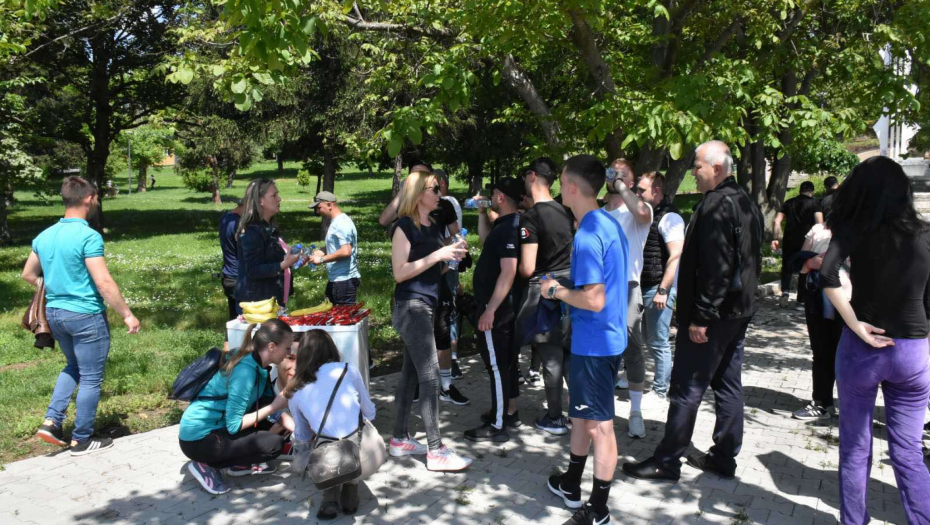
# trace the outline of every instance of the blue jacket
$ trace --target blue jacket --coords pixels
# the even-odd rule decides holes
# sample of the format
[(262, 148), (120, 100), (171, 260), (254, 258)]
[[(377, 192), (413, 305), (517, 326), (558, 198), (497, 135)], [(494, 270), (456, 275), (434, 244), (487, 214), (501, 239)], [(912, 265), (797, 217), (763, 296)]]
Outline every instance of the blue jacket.
[(239, 237), (237, 246), (239, 266), (236, 286), (233, 295), (240, 302), (262, 301), (273, 297), (283, 306), (284, 272), (279, 266), (286, 256), (279, 243), (278, 229), (265, 222), (250, 224)]
[(181, 419), (179, 438), (184, 441), (197, 441), (204, 438), (214, 431), (224, 429), (231, 435), (237, 434), (241, 429), (241, 422), (244, 415), (253, 410), (256, 403), (260, 398), (275, 396), (268, 372), (261, 367), (258, 356), (253, 353), (241, 360), (228, 376), (218, 371), (200, 393), (198, 397), (212, 397), (223, 398), (214, 400), (196, 399), (187, 407)]

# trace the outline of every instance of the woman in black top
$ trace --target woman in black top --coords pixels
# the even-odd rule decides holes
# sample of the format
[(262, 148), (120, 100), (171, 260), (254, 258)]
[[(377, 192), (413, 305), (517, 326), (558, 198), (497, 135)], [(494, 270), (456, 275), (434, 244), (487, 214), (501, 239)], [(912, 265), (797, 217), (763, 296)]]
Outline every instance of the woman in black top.
[[(394, 278), (397, 283), (394, 296), (393, 325), (403, 339), (405, 346), (402, 374), (395, 396), (396, 417), (390, 453), (393, 457), (427, 454), (427, 469), (453, 471), (465, 469), (472, 460), (461, 456), (442, 445), (438, 426), (439, 382), (438, 359), (433, 327), (442, 276), (442, 263), (461, 259), (467, 250), (464, 244), (444, 246), (444, 226), (437, 223), (430, 217), (430, 212), (439, 207), (440, 189), (436, 177), (426, 169), (421, 170), (413, 169), (404, 184), (399, 203), (399, 219), (392, 229), (392, 266)], [(408, 435), (408, 421), (415, 391), (419, 383), (421, 412), (428, 439), (428, 449)]]
[(240, 302), (262, 301), (274, 297), (280, 305), (284, 305), (284, 280), (290, 273), (286, 272), (301, 256), (287, 254), (281, 245), (279, 234), (274, 218), (280, 210), (281, 198), (273, 180), (265, 179), (254, 179), (247, 187), (243, 204), (243, 212), (237, 229), (239, 270), (234, 296)]
[[(866, 494), (872, 460), (872, 417), (878, 388), (881, 384), (885, 401), (889, 451), (908, 524), (930, 524), (930, 475), (924, 463), (921, 445), (924, 416), (930, 394), (930, 346), (927, 339), (930, 321), (930, 225), (919, 218), (914, 207), (911, 185), (899, 164), (885, 157), (874, 157), (859, 164), (837, 192), (827, 222), (834, 234), (821, 269), (821, 282), (825, 292), (846, 323), (836, 356), (836, 377), (840, 406), (840, 520), (842, 524), (857, 525), (869, 522)], [(840, 288), (839, 269), (848, 256), (853, 300), (847, 301)]]

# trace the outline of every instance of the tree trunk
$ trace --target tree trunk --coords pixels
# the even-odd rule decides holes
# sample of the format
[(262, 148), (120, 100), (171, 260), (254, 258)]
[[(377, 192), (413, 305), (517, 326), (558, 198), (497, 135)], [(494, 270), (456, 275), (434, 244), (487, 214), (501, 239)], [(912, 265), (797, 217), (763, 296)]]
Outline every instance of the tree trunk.
[(0, 195), (0, 245), (7, 245), (12, 243), (12, 237), (9, 226), (8, 221), (7, 196), (6, 191), (3, 191), (2, 195)]
[[(772, 172), (767, 188), (765, 201), (760, 208), (766, 220), (766, 231), (770, 231), (770, 219), (774, 219), (775, 215), (780, 208), (787, 190), (788, 180), (791, 173), (791, 158), (786, 149), (791, 145), (793, 136), (790, 127), (786, 127), (779, 134), (779, 139), (783, 153), (781, 157), (776, 159), (773, 165)], [(792, 68), (786, 71), (782, 77), (782, 92), (786, 98), (796, 96), (798, 88), (796, 71)]]
[(226, 189), (232, 188), (234, 184), (235, 178), (237, 174), (237, 170), (235, 169), (231, 169), (227, 174), (227, 178), (225, 186)]
[[(645, 145), (641, 150), (635, 164), (635, 173), (640, 174), (661, 169), (662, 162), (668, 151), (664, 148), (657, 148), (650, 142)], [(612, 158), (608, 160), (611, 162), (616, 159)]]
[(674, 199), (680, 185), (686, 175), (693, 164), (696, 149), (690, 148), (684, 152), (681, 158), (671, 161), (665, 175), (665, 186), (664, 190), (666, 195), (669, 195), (671, 199)]
[(212, 200), (213, 204), (222, 204), (221, 196), (220, 191), (220, 170), (218, 166), (214, 165), (212, 169), (213, 173), (213, 185)]
[(318, 178), (317, 182), (316, 191), (314, 195), (318, 194), (321, 190), (322, 186), (322, 182), (323, 176), (321, 172), (319, 175), (318, 173)]
[(483, 174), (484, 163), (476, 159), (470, 159), (467, 163), (469, 186), (470, 195), (476, 195), (481, 191), (483, 184)]
[(397, 195), (400, 190), (400, 187), (403, 170), (403, 157), (401, 153), (398, 153), (394, 160), (394, 167), (392, 183), (392, 190), (391, 195), (392, 199)]
[(539, 117), (547, 143), (554, 156), (562, 151), (562, 144), (560, 139), (561, 129), (559, 123), (552, 115), (548, 105), (536, 89), (531, 79), (519, 66), (511, 55), (506, 55), (502, 60), (501, 72), (504, 80), (523, 100), (532, 113)]
[(333, 153), (332, 147), (325, 147), (323, 152), (324, 156), (323, 181), (323, 191), (334, 192), (335, 180), (337, 165), (334, 152)]
[(370, 179), (373, 179), (374, 177), (373, 169), (371, 165), (369, 164), (367, 167), (368, 174)]
[(764, 140), (760, 138), (751, 144), (752, 180), (751, 195), (758, 206), (762, 207), (765, 195), (766, 179), (766, 160), (764, 144)]
[(278, 177), (283, 177), (284, 167), (284, 160), (280, 153), (276, 154), (277, 165)]
[(146, 191), (148, 165), (144, 163), (140, 163), (138, 181), (136, 190), (138, 194)]
[(752, 144), (748, 142), (739, 148), (739, 159), (734, 159), (737, 178), (737, 182), (747, 190), (747, 192), (751, 192), (752, 184), (752, 171), (751, 154)]
[[(112, 131), (111, 126), (112, 109), (110, 103), (109, 72), (110, 53), (109, 44), (112, 40), (108, 31), (96, 38), (90, 40), (92, 55), (92, 66), (90, 82), (90, 97), (94, 106), (95, 114), (92, 130), (94, 143), (88, 163), (87, 175), (100, 192), (105, 188), (106, 177), (105, 170), (109, 155)], [(103, 200), (101, 197), (99, 212), (90, 226), (102, 233), (104, 227)]]

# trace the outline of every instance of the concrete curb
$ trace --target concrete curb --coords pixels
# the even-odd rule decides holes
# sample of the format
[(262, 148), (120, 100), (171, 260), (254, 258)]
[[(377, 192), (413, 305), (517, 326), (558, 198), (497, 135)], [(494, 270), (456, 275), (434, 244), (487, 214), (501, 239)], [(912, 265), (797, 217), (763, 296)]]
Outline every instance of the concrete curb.
[(774, 281), (766, 284), (758, 285), (756, 294), (757, 298), (762, 298), (772, 296), (780, 296), (781, 292), (780, 281)]

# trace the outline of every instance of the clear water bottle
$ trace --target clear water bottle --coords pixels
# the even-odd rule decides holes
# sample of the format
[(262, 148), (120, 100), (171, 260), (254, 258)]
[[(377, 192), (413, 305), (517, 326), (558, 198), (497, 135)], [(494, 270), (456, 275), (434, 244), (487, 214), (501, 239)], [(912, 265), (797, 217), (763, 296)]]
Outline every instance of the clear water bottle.
[(309, 259), (316, 249), (316, 245), (312, 244), (308, 247), (304, 247), (300, 242), (291, 248), (291, 255), (300, 255), (300, 259), (292, 265), (292, 269), (296, 270), (303, 266), (304, 264), (309, 263), (310, 270), (314, 270), (317, 266)]
[[(291, 255), (302, 255), (303, 251), (303, 246), (300, 242), (291, 247), (290, 252)], [(293, 263), (291, 269), (296, 270), (302, 266), (302, 257)]]
[(476, 201), (476, 207), (479, 208), (485, 208), (490, 209), (491, 207), (491, 200), (487, 198), (481, 198)]
[(464, 201), (464, 207), (467, 209), (473, 209), (477, 208), (477, 203), (476, 199), (472, 198), (469, 198)]
[[(456, 234), (453, 238), (452, 245), (457, 244), (465, 240), (465, 238), (468, 234), (468, 230), (463, 228), (460, 232)], [(453, 260), (448, 263), (448, 268), (451, 270), (457, 270), (459, 263), (457, 260)]]

